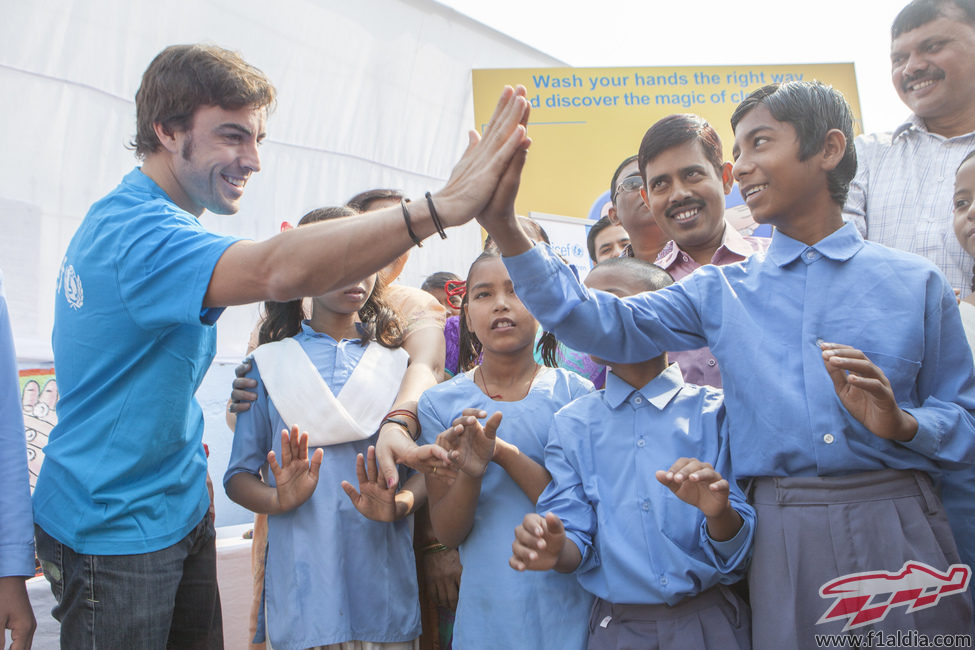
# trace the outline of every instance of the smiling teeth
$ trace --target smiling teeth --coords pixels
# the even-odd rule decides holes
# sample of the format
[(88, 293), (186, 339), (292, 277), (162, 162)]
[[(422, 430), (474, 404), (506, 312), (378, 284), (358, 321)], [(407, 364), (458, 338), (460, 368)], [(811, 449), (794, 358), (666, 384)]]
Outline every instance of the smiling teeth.
[(695, 216), (701, 211), (698, 207), (693, 209), (684, 211), (678, 213), (673, 216), (674, 220), (681, 221), (687, 220)]
[(231, 177), (226, 175), (221, 175), (225, 180), (236, 187), (240, 188), (244, 187), (245, 184), (247, 179), (243, 178)]
[(937, 81), (933, 79), (929, 79), (910, 85), (908, 90), (916, 91), (927, 87), (934, 84)]
[(753, 195), (758, 192), (763, 190), (767, 188), (767, 184), (761, 184), (763, 185), (755, 186), (750, 188), (746, 191), (745, 196), (747, 198)]

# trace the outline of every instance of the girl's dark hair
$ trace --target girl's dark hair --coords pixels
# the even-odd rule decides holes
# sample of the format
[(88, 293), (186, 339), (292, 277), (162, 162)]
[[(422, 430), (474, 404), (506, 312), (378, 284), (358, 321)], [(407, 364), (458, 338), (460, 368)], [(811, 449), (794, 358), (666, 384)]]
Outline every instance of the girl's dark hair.
[[(398, 315), (385, 303), (384, 294), (386, 285), (382, 278), (382, 274), (377, 274), (375, 285), (369, 297), (358, 313), (362, 326), (361, 340), (365, 342), (375, 340), (385, 347), (394, 348), (401, 346), (403, 335), (403, 327)], [(281, 340), (296, 335), (301, 329), (301, 323), (305, 316), (301, 299), (284, 302), (266, 301), (264, 305), (265, 319), (259, 331), (259, 344)], [(304, 215), (298, 223), (299, 227), (323, 221), (353, 216), (359, 213), (355, 210), (345, 206), (318, 208)]]
[[(481, 354), (482, 346), (475, 333), (469, 330), (466, 323), (469, 300), (469, 291), (464, 296), (460, 307), (459, 322), (458, 351), (458, 367), (461, 372), (469, 370), (475, 366)], [(557, 351), (559, 344), (552, 332), (543, 332), (537, 347), (541, 354), (544, 365), (551, 367), (557, 367)], [(474, 267), (481, 262), (490, 259), (500, 259), (500, 255), (495, 251), (487, 251), (480, 254), (470, 266), (467, 276), (467, 283), (470, 288), (471, 277)]]

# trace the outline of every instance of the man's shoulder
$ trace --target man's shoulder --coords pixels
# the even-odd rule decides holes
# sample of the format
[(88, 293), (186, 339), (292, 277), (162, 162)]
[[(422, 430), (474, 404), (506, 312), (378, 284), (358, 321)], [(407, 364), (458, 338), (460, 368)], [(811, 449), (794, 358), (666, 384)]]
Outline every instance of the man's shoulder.
[(114, 223), (124, 226), (143, 223), (148, 224), (156, 224), (161, 221), (170, 220), (190, 226), (199, 226), (198, 219), (172, 202), (169, 198), (155, 183), (136, 168), (125, 176), (117, 186), (91, 206), (85, 219), (96, 221), (107, 226)]

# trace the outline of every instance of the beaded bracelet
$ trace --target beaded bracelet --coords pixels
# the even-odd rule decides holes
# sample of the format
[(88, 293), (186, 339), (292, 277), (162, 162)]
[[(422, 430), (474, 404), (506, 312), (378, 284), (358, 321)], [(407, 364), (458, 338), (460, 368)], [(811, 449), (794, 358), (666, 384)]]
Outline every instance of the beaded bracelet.
[(409, 212), (405, 198), (401, 198), (401, 206), (406, 227), (410, 238), (417, 247), (422, 247), (422, 243), (413, 230), (411, 221), (411, 217)]
[(425, 194), (431, 216), (438, 233), (442, 239), (446, 239), (447, 237), (440, 219), (435, 207), (432, 197), (431, 192), (427, 191)]

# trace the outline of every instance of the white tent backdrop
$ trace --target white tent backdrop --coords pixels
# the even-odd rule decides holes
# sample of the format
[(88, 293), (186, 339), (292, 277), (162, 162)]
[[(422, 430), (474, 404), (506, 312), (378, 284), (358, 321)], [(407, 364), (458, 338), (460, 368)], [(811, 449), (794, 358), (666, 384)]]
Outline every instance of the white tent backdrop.
[[(65, 248), (91, 203), (112, 189), (137, 162), (125, 145), (135, 133), (134, 98), (142, 73), (155, 54), (170, 43), (211, 42), (237, 51), (271, 77), (279, 92), (278, 107), (269, 120), (267, 143), (261, 148), (263, 170), (250, 180), (238, 215), (204, 215), (203, 223), (214, 231), (258, 239), (274, 235), (283, 220), (294, 222), (310, 208), (340, 204), (359, 191), (375, 187), (399, 188), (414, 196), (440, 188), (467, 143), (466, 132), (473, 127), (471, 68), (563, 65), (563, 63), (430, 0), (294, 0), (278, 2), (201, 0), (143, 2), (128, 0), (0, 0), (0, 87), (4, 88), (0, 126), (0, 259), (21, 368), (50, 365), (50, 342), (56, 274)], [(256, 316), (256, 307), (229, 309), (219, 321), (217, 359), (198, 394), (207, 419), (205, 438), (211, 448), (211, 471), (218, 486), (227, 462), (231, 434), (223, 423), (223, 411), (233, 367), (242, 355)], [(481, 245), (477, 227), (452, 230), (445, 243), (434, 237), (412, 255), (401, 280), (416, 287), (431, 271), (448, 270), (463, 274)], [(228, 501), (218, 487), (218, 524), (240, 523), (249, 516)]]
[[(234, 50), (267, 73), (279, 91), (278, 107), (269, 121), (268, 140), (261, 150), (263, 170), (249, 182), (240, 213), (231, 216), (205, 215), (202, 222), (214, 231), (261, 239), (274, 234), (283, 220), (294, 222), (310, 208), (341, 203), (359, 191), (373, 187), (397, 187), (415, 195), (441, 186), (466, 143), (466, 131), (473, 126), (471, 68), (556, 65), (560, 62), (429, 0), (288, 1), (271, 4), (254, 0), (220, 1), (132, 2), (128, 0), (44, 1), (4, 0), (0, 28), (0, 84), (4, 88), (0, 192), (0, 267), (4, 270), (18, 353), (22, 359), (49, 360), (54, 287), (61, 256), (89, 205), (112, 188), (137, 162), (125, 145), (134, 135), (134, 94), (151, 57), (168, 44), (208, 41)], [(417, 286), (428, 273), (442, 269), (462, 271), (479, 244), (475, 228), (451, 234), (447, 243), (433, 242), (415, 253), (402, 279)], [(218, 358), (239, 357), (253, 321), (253, 309), (230, 310), (219, 322)]]

